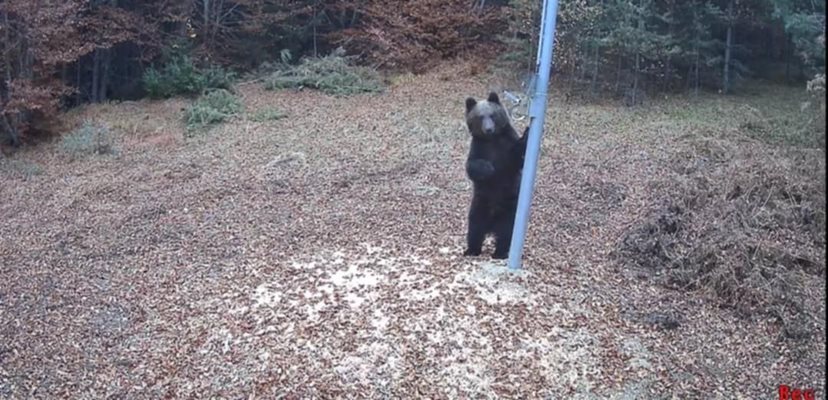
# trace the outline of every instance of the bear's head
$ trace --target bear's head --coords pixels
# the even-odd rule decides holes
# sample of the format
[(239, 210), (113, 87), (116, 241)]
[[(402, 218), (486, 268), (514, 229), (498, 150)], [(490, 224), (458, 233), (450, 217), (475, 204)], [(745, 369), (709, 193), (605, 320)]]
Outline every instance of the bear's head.
[(472, 136), (483, 139), (492, 138), (507, 131), (506, 127), (510, 126), (510, 120), (507, 112), (500, 102), (499, 98), (495, 92), (490, 92), (488, 98), (482, 101), (478, 101), (470, 97), (466, 99), (466, 120), (468, 128)]

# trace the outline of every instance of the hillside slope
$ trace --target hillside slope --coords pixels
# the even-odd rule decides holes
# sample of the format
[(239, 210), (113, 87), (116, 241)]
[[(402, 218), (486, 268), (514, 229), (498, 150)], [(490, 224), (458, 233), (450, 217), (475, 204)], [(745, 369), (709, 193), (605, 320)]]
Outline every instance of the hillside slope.
[[(54, 142), (4, 160), (0, 177), (0, 398), (206, 398), (398, 398), (556, 398), (567, 393), (576, 398), (773, 398), (778, 384), (815, 388), (824, 397), (825, 355), (824, 162), (822, 152), (771, 145), (749, 136), (775, 111), (742, 98), (666, 99), (659, 105), (633, 110), (611, 105), (566, 104), (553, 89), (523, 272), (505, 273), (503, 264), (461, 257), (470, 187), (462, 169), (468, 142), (462, 114), (465, 96), (485, 97), (488, 85), (457, 66), (393, 85), (386, 93), (337, 98), (310, 91), (265, 92), (254, 84), (238, 88), (248, 114), (275, 109), (287, 117), (258, 123), (245, 116), (188, 139), (180, 115), (186, 99), (91, 106), (67, 117), (74, 120), (91, 119), (110, 128), (117, 153), (106, 156), (72, 157)], [(639, 244), (665, 238), (652, 229), (636, 246), (629, 239), (652, 219), (672, 215), (680, 224), (716, 223), (716, 202), (728, 199), (739, 184), (739, 190), (775, 199), (782, 194), (800, 196), (798, 213), (808, 206), (812, 216), (782, 237), (783, 228), (734, 232), (763, 246), (774, 241), (801, 259), (797, 292), (803, 335), (794, 335), (781, 324), (786, 315), (744, 310), (764, 305), (761, 293), (745, 307), (728, 307), (727, 299), (699, 284), (671, 288), (658, 277), (672, 273), (660, 264), (693, 259), (693, 240), (713, 237), (687, 227), (684, 247)], [(753, 219), (786, 215), (766, 201), (751, 209)]]

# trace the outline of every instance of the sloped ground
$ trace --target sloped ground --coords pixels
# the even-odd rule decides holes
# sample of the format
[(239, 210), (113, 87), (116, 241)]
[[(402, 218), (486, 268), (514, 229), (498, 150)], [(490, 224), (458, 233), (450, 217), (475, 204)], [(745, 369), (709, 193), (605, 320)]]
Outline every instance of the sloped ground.
[[(699, 116), (673, 113), (693, 106), (680, 99), (641, 111), (552, 100), (523, 272), (509, 274), (500, 263), (461, 257), (470, 189), (462, 169), (468, 142), (462, 117), (464, 96), (485, 97), (488, 84), (468, 78), (462, 66), (397, 84), (386, 93), (338, 99), (311, 92), (266, 92), (250, 84), (239, 89), (248, 113), (275, 108), (289, 116), (265, 123), (242, 118), (186, 140), (180, 116), (185, 100), (94, 106), (76, 117), (100, 119), (116, 131), (116, 155), (75, 159), (48, 144), (4, 163), (0, 198), (0, 397), (5, 398), (556, 398), (567, 393), (575, 398), (773, 398), (778, 384), (815, 388), (824, 397), (825, 317), (824, 233), (799, 244), (818, 271), (804, 287), (810, 317), (804, 337), (790, 339), (776, 316), (760, 313), (742, 316), (710, 292), (671, 290), (649, 276), (660, 272), (617, 261), (626, 239), (651, 219), (680, 188), (694, 188), (695, 175), (675, 167), (713, 159), (697, 156), (698, 140), (710, 138), (776, 161), (789, 159), (804, 167), (794, 176), (824, 192), (823, 154), (807, 150), (784, 150), (743, 138), (739, 99), (718, 100)], [(824, 195), (812, 212), (824, 227)]]

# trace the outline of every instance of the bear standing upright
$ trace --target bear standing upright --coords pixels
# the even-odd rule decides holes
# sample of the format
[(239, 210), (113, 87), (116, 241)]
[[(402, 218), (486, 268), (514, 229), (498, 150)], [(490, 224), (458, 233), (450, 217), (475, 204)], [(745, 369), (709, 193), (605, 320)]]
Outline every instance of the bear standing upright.
[(502, 259), (507, 257), (510, 247), (526, 147), (528, 127), (522, 137), (518, 136), (505, 109), (502, 105), (496, 93), (491, 92), (486, 100), (479, 102), (470, 97), (466, 99), (466, 121), (471, 137), (471, 144), (465, 167), (467, 175), (473, 184), (473, 196), (468, 215), (467, 247), (463, 255), (476, 256), (481, 254), (485, 236), (490, 233), (494, 234), (496, 240), (493, 258)]

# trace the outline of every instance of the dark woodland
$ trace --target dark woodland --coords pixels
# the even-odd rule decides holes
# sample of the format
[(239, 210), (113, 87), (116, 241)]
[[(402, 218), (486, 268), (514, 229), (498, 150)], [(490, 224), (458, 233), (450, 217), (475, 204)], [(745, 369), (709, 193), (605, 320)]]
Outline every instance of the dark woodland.
[[(540, 3), (536, 1), (434, 0), (403, 2), (390, 0), (306, 1), (250, 0), (209, 0), (187, 1), (151, 0), (3, 0), (0, 4), (0, 35), (2, 44), (0, 94), (0, 133), (15, 145), (34, 133), (50, 130), (49, 123), (55, 113), (80, 104), (147, 97), (146, 78), (148, 70), (172, 64), (180, 68), (210, 68), (222, 74), (251, 72), (269, 63), (326, 55), (341, 46), (365, 65), (381, 70), (423, 72), (439, 61), (470, 54), (524, 66), (529, 72), (535, 52)], [(634, 105), (644, 93), (716, 90), (726, 94), (738, 89), (744, 79), (763, 79), (803, 86), (811, 80), (819, 87), (824, 71), (824, 3), (804, 0), (693, 0), (581, 0), (561, 2), (555, 62), (555, 79), (570, 81), (570, 91), (591, 93), (608, 92), (627, 97)]]

